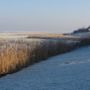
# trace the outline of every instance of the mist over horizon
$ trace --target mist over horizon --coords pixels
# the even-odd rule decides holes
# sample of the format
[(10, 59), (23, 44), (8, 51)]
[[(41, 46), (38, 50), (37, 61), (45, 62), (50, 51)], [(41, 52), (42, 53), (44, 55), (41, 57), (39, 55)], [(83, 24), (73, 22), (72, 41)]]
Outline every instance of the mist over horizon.
[(42, 30), (44, 29), (40, 30), (12, 30), (14, 29), (10, 30), (0, 30), (0, 33), (11, 33), (9, 32), (14, 33), (12, 32), (21, 33), (25, 32), (29, 33), (27, 32), (32, 33), (57, 33), (55, 34), (62, 33), (60, 34), (65, 33), (70, 33), (74, 32), (74, 31), (79, 29), (82, 28), (86, 28), (90, 25), (86, 26), (81, 27), (83, 26), (79, 27), (75, 28), (77, 27), (70, 29), (72, 30), (68, 29), (70, 30), (65, 29), (67, 30), (60, 29), (62, 30), (52, 30), (54, 29), (50, 30)]

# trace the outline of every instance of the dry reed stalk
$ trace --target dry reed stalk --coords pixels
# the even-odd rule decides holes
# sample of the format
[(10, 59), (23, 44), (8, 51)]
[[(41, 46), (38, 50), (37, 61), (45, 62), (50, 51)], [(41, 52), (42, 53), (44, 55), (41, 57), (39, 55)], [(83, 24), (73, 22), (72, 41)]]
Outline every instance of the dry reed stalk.
[(22, 69), (22, 68), (27, 66), (36, 62), (38, 62), (51, 56), (66, 52), (67, 51), (72, 50), (70, 49), (74, 46), (71, 46), (71, 45), (61, 41), (62, 40), (56, 39), (30, 39), (32, 40), (28, 39), (24, 39), (26, 40), (18, 39), (20, 40), (12, 40), (0, 41), (0, 75), (2, 75), (14, 72), (19, 70)]

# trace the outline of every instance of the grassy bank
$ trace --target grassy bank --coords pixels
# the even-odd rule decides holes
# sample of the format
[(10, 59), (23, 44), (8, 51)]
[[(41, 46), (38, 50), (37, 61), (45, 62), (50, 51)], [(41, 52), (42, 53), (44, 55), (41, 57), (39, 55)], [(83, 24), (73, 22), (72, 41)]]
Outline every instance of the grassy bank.
[(59, 39), (7, 39), (9, 40), (5, 39), (7, 40), (0, 40), (0, 76), (10, 73), (12, 73), (21, 69), (36, 62), (40, 62), (39, 61), (47, 59), (49, 57), (62, 53), (70, 51), (75, 48), (76, 42), (74, 41), (68, 40), (70, 41), (65, 40), (67, 41)]
[(53, 56), (67, 52), (68, 52), (76, 48), (87, 45), (90, 45), (90, 33), (79, 34), (78, 36), (78, 34), (72, 35), (56, 34), (24, 34), (26, 33), (21, 34), (7, 33), (9, 34), (2, 33), (4, 34), (0, 34), (1, 38), (0, 36), (0, 76), (1, 76), (18, 71), (23, 68), (40, 61), (45, 60), (50, 57)]

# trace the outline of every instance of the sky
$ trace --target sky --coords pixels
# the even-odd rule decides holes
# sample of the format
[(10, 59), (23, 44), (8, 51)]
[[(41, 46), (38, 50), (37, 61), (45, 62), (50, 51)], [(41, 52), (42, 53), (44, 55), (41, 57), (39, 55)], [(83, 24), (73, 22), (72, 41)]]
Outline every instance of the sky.
[(79, 28), (86, 27), (90, 25), (90, 0), (0, 0), (0, 32), (19, 32), (17, 31), (24, 32), (28, 31), (31, 32), (41, 32), (58, 33), (64, 33), (71, 32)]

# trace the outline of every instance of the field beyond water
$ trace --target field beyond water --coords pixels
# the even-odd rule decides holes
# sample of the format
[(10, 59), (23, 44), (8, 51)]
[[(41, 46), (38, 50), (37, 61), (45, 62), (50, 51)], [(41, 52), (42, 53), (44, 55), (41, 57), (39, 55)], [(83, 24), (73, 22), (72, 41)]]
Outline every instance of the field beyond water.
[(0, 76), (6, 75), (12, 73), (13, 73), (22, 69), (37, 62), (39, 62), (43, 60), (47, 60), (47, 58), (60, 54), (71, 51), (74, 49), (79, 48), (81, 46), (85, 45), (89, 45), (90, 43), (90, 38), (84, 37), (83, 39), (81, 35), (74, 36), (74, 35), (55, 34), (32, 34), (28, 33), (30, 34), (22, 33), (1, 33), (0, 36)]

